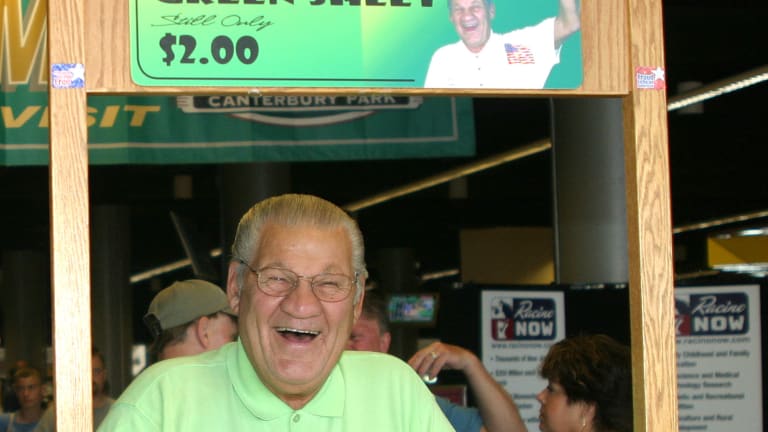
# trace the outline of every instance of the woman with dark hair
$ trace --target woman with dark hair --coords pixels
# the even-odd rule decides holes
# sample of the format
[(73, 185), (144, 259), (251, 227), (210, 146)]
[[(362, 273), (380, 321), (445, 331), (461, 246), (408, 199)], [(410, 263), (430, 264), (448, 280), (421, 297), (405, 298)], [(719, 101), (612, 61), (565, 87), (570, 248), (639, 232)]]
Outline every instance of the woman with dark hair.
[(549, 381), (548, 386), (537, 395), (537, 399), (540, 403), (540, 429), (545, 432), (631, 432), (633, 427), (631, 377), (631, 358), (629, 348), (605, 335), (588, 335), (564, 339), (552, 346), (540, 366), (540, 375)]

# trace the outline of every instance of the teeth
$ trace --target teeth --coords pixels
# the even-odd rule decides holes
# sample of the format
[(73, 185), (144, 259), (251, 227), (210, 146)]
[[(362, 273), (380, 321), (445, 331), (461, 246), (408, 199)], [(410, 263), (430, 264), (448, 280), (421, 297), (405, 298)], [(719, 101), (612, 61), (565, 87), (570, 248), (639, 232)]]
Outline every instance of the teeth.
[(315, 336), (319, 334), (320, 333), (316, 331), (304, 330), (297, 329), (284, 327), (280, 327), (276, 329), (277, 331), (283, 333), (288, 332)]

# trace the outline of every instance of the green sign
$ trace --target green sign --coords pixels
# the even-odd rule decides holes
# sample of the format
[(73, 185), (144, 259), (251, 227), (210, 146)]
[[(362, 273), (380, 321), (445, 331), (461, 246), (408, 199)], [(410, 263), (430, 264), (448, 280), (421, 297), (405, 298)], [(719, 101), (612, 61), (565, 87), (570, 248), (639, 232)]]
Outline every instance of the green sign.
[[(131, 76), (137, 84), (147, 86), (337, 87), (416, 88), (577, 88), (582, 82), (581, 33), (557, 35), (562, 27), (554, 24), (562, 4), (576, 4), (577, 0), (509, 0), (491, 3), (492, 11), (464, 5), (468, 0), (456, 0), (450, 11), (446, 0), (130, 0)], [(480, 52), (470, 52), (468, 48), (480, 30), (491, 28)], [(555, 38), (563, 36), (566, 44), (556, 49)]]
[[(375, 96), (208, 96), (155, 97), (93, 96), (88, 100), (89, 158), (91, 164), (132, 164), (227, 163), (258, 161), (308, 161), (470, 156), (474, 154), (474, 129), (471, 99)], [(3, 126), (0, 130), (0, 165), (45, 165), (48, 161), (47, 93), (18, 89), (12, 93), (0, 93)]]
[[(474, 130), (472, 100), (468, 98), (371, 96), (338, 96), (266, 95), (252, 94), (233, 96), (89, 96), (87, 107), (87, 118), (89, 145), (89, 162), (93, 164), (131, 164), (214, 163), (264, 161), (305, 161), (470, 156), (474, 154)], [(48, 65), (45, 48), (47, 4), (46, 0), (2, 0), (0, 11), (0, 40), (5, 41), (0, 52), (0, 165), (46, 165), (49, 153)]]

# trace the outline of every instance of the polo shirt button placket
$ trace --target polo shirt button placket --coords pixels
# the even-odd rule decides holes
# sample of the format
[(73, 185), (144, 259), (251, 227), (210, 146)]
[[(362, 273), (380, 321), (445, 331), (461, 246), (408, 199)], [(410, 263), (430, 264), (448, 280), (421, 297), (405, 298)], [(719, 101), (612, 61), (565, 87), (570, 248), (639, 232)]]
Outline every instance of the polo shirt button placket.
[(292, 420), (294, 423), (298, 423), (300, 421), (300, 417), (301, 417), (299, 413), (295, 413), (293, 416)]

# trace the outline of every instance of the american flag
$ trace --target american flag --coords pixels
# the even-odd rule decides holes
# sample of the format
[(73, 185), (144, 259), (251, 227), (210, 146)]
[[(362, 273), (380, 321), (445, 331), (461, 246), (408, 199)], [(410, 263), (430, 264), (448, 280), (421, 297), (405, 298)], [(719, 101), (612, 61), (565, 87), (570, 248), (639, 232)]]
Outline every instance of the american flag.
[(525, 46), (519, 45), (513, 45), (509, 43), (505, 44), (505, 48), (508, 64), (534, 64), (535, 62), (533, 54), (529, 48)]

